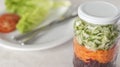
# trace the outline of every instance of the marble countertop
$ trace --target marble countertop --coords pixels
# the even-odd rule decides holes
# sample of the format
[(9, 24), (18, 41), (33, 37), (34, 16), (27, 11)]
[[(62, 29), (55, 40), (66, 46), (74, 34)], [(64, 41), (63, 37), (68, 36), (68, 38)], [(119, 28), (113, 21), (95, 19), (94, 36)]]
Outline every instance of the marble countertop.
[(72, 61), (73, 57), (72, 41), (73, 40), (71, 40), (67, 42), (62, 45), (59, 46), (51, 49), (39, 51), (28, 52), (18, 51), (9, 50), (9, 49), (0, 48), (0, 67), (73, 67)]
[[(26, 52), (22, 51), (15, 51), (7, 49), (0, 47), (0, 67), (73, 67), (73, 45), (72, 40), (70, 40), (65, 43), (61, 45), (51, 49), (39, 51)], [(118, 6), (120, 6), (119, 3), (120, 5), (120, 0), (105, 0), (103, 1), (108, 1), (113, 3), (114, 4)], [(79, 4), (85, 1), (94, 1), (92, 0), (72, 0), (72, 3)], [(120, 60), (120, 59), (118, 55), (117, 64)], [(120, 64), (118, 64), (118, 67), (120, 67)]]

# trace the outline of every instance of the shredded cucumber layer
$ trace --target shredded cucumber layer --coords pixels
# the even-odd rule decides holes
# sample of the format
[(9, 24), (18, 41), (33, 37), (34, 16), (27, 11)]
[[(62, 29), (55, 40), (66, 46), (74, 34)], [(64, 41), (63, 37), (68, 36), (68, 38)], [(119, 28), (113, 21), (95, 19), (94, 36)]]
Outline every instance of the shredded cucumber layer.
[(81, 45), (82, 45), (89, 49), (94, 50), (106, 50), (110, 48), (114, 45), (115, 41), (118, 36), (119, 30), (117, 30), (117, 26), (116, 26), (112, 24), (107, 25), (103, 25), (91, 24), (82, 20), (78, 18), (77, 18), (74, 24), (75, 34), (77, 39), (80, 44)]

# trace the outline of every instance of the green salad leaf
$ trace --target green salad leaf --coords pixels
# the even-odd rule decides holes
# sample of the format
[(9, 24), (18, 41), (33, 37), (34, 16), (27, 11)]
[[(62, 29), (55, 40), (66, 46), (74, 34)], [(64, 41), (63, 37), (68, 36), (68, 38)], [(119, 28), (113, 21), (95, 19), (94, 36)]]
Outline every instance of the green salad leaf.
[(77, 39), (80, 44), (88, 48), (88, 49), (95, 50), (106, 50), (110, 48), (114, 45), (116, 44), (114, 44), (117, 37), (118, 37), (119, 31), (117, 28), (117, 26), (113, 24), (103, 25), (92, 24), (82, 20), (78, 18), (77, 18), (74, 25), (75, 33)]
[(21, 18), (16, 27), (17, 27), (17, 30), (22, 33), (25, 33), (30, 31), (34, 29), (39, 25), (41, 24), (44, 19), (45, 21), (45, 19), (48, 15), (50, 11), (54, 8), (57, 8), (61, 6), (65, 6), (62, 4), (68, 4), (68, 1), (61, 1), (60, 3), (56, 1), (50, 0), (6, 0), (5, 5), (6, 3), (6, 7), (8, 11), (8, 12), (13, 13), (14, 13), (18, 14)]

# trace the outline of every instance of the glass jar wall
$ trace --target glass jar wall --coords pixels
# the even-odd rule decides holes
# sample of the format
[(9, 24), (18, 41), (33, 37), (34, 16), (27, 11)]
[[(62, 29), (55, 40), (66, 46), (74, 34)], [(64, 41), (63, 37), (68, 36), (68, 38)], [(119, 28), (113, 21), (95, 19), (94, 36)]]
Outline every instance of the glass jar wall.
[[(78, 9), (78, 16), (80, 17), (76, 18), (76, 19), (74, 23), (74, 31), (75, 35), (73, 39), (74, 51), (74, 59), (73, 61), (74, 67), (116, 67), (116, 64), (115, 64), (117, 56), (118, 46), (117, 48), (118, 44), (117, 43), (119, 34), (118, 25), (116, 23), (118, 20), (119, 16), (119, 12), (117, 8), (113, 5), (109, 3), (101, 1), (95, 1), (91, 2), (88, 2), (81, 5)], [(107, 11), (102, 11), (105, 10)]]

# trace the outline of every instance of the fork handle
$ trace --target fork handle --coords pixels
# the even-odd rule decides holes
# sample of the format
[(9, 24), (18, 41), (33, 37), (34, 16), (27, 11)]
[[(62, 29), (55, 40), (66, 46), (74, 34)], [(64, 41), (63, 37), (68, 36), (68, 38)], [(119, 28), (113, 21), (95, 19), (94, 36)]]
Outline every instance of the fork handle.
[[(54, 21), (51, 23), (41, 27), (32, 31), (25, 34), (19, 35), (20, 36), (15, 36), (13, 39), (20, 43), (22, 45), (24, 45), (31, 41), (36, 35), (37, 37), (37, 34), (41, 32), (43, 30), (51, 29), (54, 25), (55, 27), (55, 24), (59, 24), (60, 23), (68, 20), (73, 18), (77, 17), (77, 14), (76, 14), (66, 17), (61, 18), (60, 20)], [(44, 33), (40, 34), (43, 35), (43, 34)], [(44, 32), (45, 32), (45, 31), (44, 30)]]

